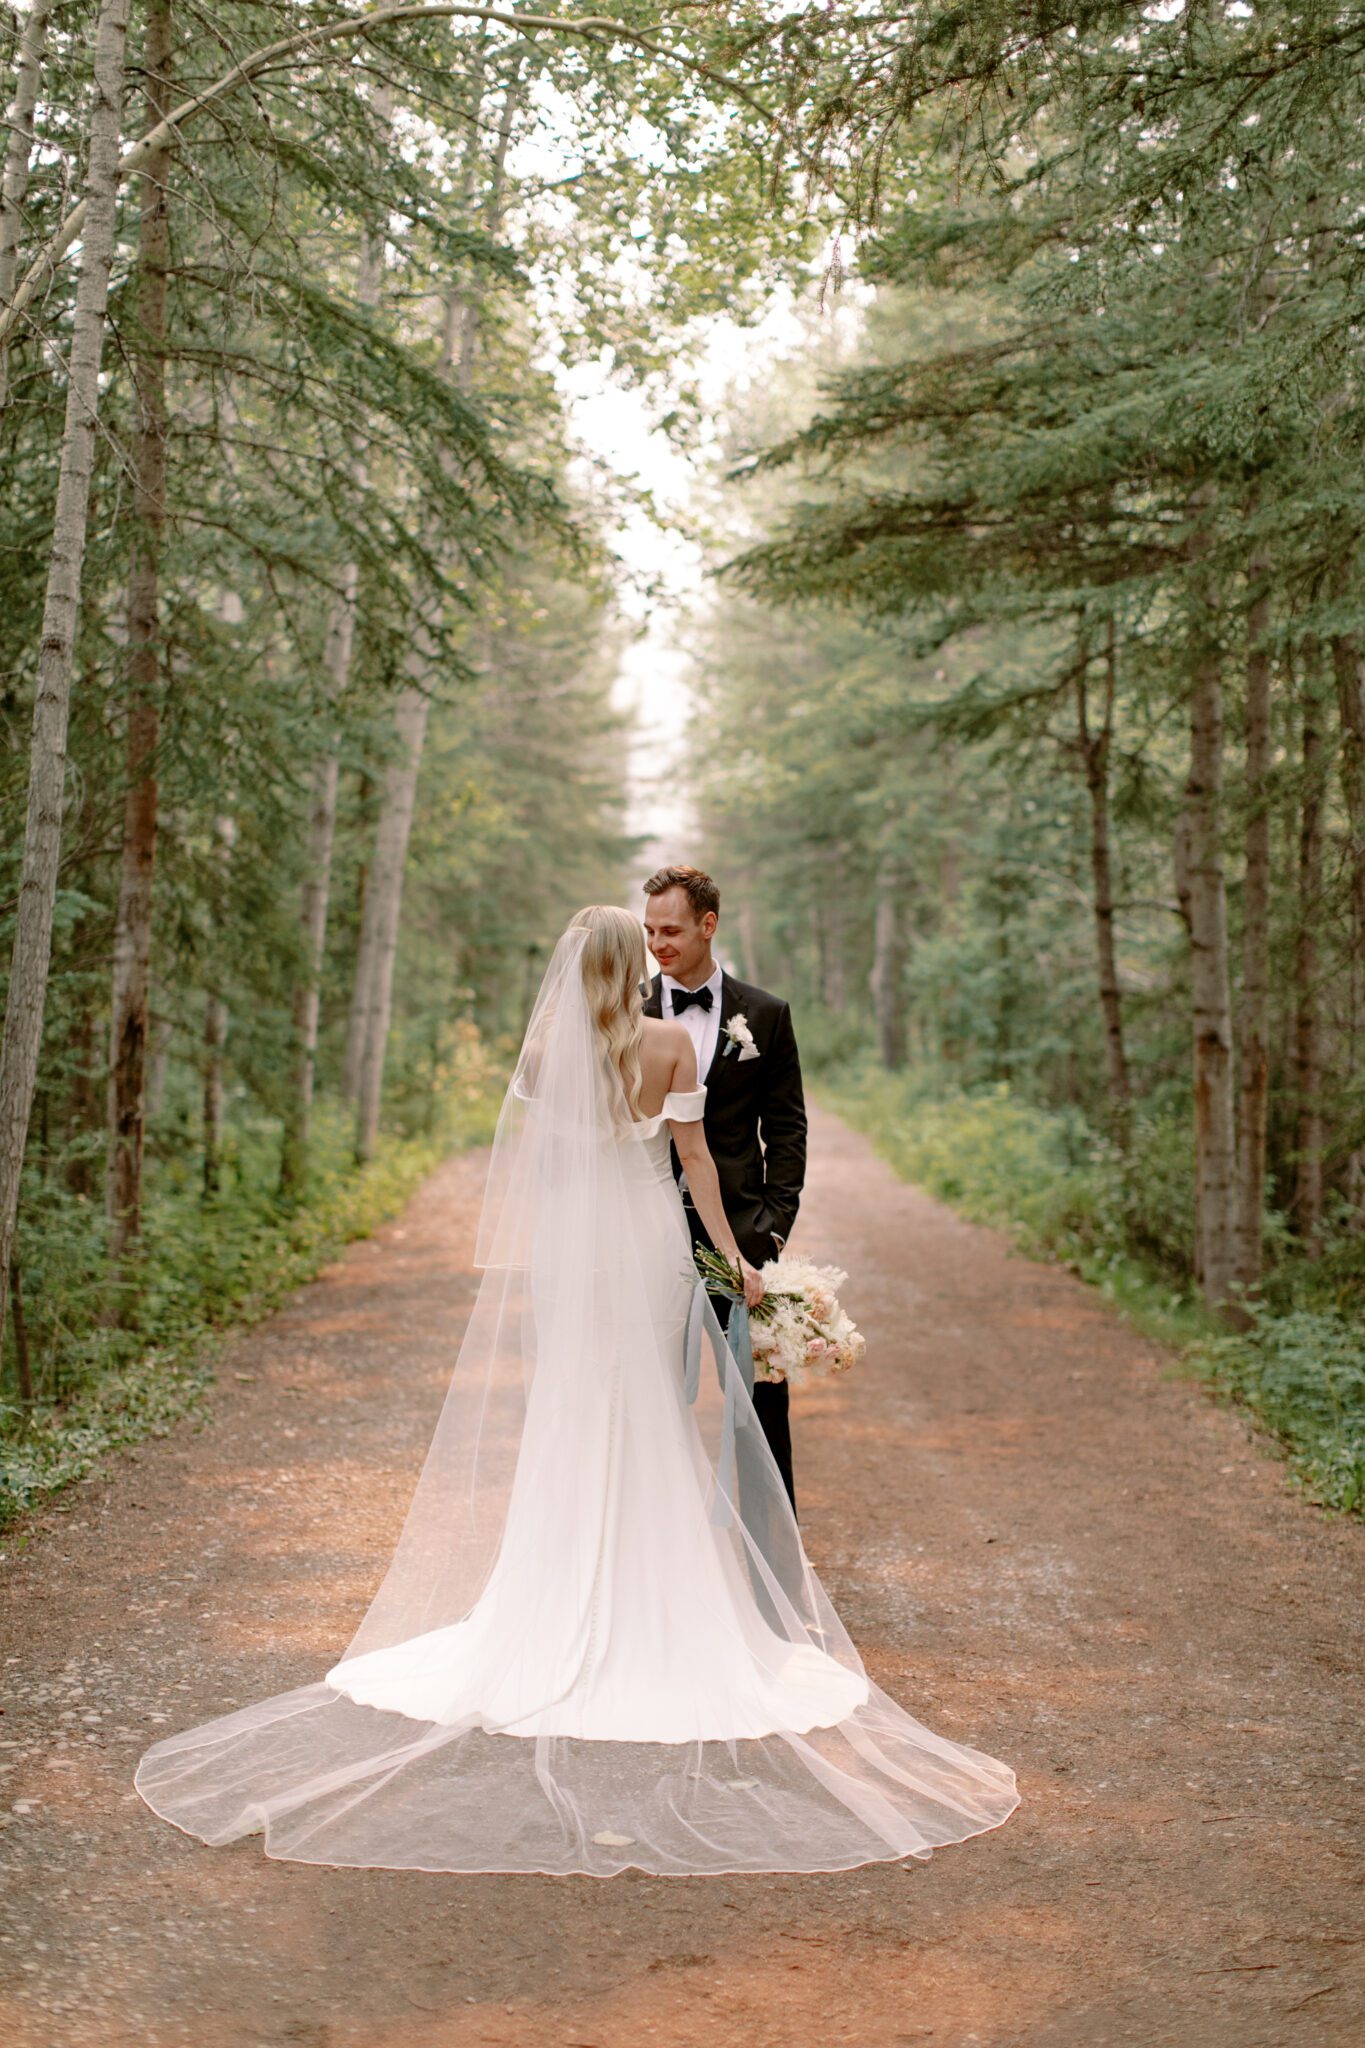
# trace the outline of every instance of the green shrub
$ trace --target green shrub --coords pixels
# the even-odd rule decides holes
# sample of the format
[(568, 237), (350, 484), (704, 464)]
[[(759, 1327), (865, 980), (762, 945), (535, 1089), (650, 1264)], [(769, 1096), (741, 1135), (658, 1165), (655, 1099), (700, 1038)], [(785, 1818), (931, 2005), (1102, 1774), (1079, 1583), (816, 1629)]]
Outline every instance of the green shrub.
[(1197, 1368), (1242, 1401), (1291, 1452), (1300, 1477), (1313, 1498), (1338, 1510), (1360, 1513), (1365, 1507), (1365, 1331), (1356, 1323), (1333, 1311), (1292, 1310), (1278, 1315), (1257, 1304), (1249, 1331), (1206, 1336), (1192, 1347), (1190, 1355)]
[(415, 1137), (386, 1136), (363, 1170), (353, 1164), (350, 1117), (337, 1103), (318, 1104), (307, 1182), (297, 1202), (285, 1203), (278, 1192), (280, 1128), (268, 1118), (240, 1116), (225, 1129), (219, 1190), (205, 1198), (184, 1156), (157, 1161), (149, 1175), (142, 1255), (132, 1279), (123, 1327), (112, 1327), (103, 1258), (105, 1227), (99, 1208), (54, 1179), (32, 1176), (26, 1188), (19, 1252), (36, 1399), (28, 1411), (19, 1400), (12, 1317), (0, 1394), (0, 1525), (86, 1472), (101, 1452), (165, 1430), (197, 1401), (211, 1380), (216, 1334), (258, 1320), (352, 1240), (364, 1236), (397, 1211), (445, 1155), (491, 1138), (503, 1085), (496, 1063), (472, 1033), (446, 1071), (432, 1130)]
[(1187, 1111), (1178, 1103), (1136, 1117), (1127, 1154), (1073, 1109), (1051, 1110), (1018, 1097), (1005, 1083), (966, 1091), (940, 1071), (920, 1067), (889, 1075), (865, 1055), (827, 1068), (818, 1090), (831, 1106), (868, 1134), (897, 1172), (974, 1219), (1009, 1230), (1022, 1250), (1062, 1262), (1099, 1288), (1147, 1332), (1182, 1347), (1193, 1368), (1245, 1405), (1289, 1452), (1295, 1472), (1318, 1502), (1341, 1511), (1365, 1512), (1365, 1338), (1358, 1318), (1365, 1242), (1346, 1215), (1316, 1261), (1293, 1255), (1282, 1217), (1265, 1219), (1269, 1278), (1249, 1332), (1230, 1332), (1214, 1323), (1192, 1283), (1193, 1152)]

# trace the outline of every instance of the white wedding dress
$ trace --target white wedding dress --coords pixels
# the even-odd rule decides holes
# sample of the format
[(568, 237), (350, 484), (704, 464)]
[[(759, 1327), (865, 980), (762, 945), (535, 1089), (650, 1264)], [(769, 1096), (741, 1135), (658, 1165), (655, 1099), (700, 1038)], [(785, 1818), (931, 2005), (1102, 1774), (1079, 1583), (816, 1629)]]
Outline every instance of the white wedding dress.
[(926, 1730), (873, 1686), (811, 1569), (739, 1370), (711, 1316), (705, 1367), (686, 1357), (689, 1322), (701, 1306), (680, 1199), (670, 1171), (669, 1121), (700, 1118), (706, 1091), (670, 1096), (658, 1116), (632, 1123), (587, 1014), (579, 966), (581, 932), (561, 940), (536, 1007), (496, 1141), (477, 1254), (485, 1276), (413, 1503), (387, 1575), (347, 1652), (320, 1680), (155, 1744), (135, 1780), (153, 1810), (210, 1843), (264, 1831), (268, 1854), (342, 1865), (607, 1874), (629, 1866), (670, 1874), (835, 1868), (928, 1852), (1000, 1824), (1018, 1802), (1008, 1766)]
[[(354, 1701), (436, 1723), (470, 1722), (506, 1734), (677, 1743), (750, 1737), (836, 1724), (868, 1700), (867, 1681), (807, 1642), (793, 1644), (763, 1619), (745, 1569), (706, 1513), (709, 1468), (683, 1393), (682, 1376), (636, 1371), (559, 1375), (541, 1364), (532, 1389), (502, 1544), (487, 1585), (469, 1615), (458, 1622), (336, 1666), (326, 1680)], [(681, 1357), (684, 1326), (695, 1285), (689, 1239), (671, 1170), (668, 1119), (700, 1119), (706, 1090), (668, 1097), (660, 1113), (623, 1137), (623, 1175), (635, 1192), (653, 1328), (642, 1352)]]

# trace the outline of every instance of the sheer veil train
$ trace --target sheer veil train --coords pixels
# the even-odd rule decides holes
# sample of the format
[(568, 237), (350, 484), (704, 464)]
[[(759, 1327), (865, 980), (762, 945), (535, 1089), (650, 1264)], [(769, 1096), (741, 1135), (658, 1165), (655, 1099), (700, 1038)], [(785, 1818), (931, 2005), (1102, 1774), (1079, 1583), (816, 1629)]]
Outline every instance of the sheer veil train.
[[(477, 1245), (482, 1281), (418, 1486), (389, 1569), (344, 1656), (318, 1680), (156, 1743), (138, 1765), (136, 1788), (157, 1814), (212, 1845), (263, 1832), (268, 1855), (331, 1865), (609, 1875), (631, 1866), (662, 1874), (826, 1870), (915, 1856), (1000, 1825), (1018, 1804), (1013, 1773), (1001, 1762), (930, 1732), (873, 1685), (810, 1565), (738, 1367), (711, 1318), (701, 1373), (685, 1371), (686, 1330), (697, 1305), (688, 1234), (669, 1166), (669, 1120), (699, 1117), (705, 1091), (669, 1098), (659, 1116), (637, 1121), (588, 994), (604, 924), (625, 913), (583, 912), (560, 940), (540, 991), (498, 1125)], [(638, 1017), (633, 972), (626, 1012)]]

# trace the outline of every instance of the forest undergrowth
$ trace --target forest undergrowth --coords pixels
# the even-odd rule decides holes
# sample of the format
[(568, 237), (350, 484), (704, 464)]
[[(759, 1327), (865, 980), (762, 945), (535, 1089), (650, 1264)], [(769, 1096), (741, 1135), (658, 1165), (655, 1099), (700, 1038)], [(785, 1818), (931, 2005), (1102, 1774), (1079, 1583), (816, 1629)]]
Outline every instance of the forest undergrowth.
[(169, 1145), (151, 1167), (143, 1250), (123, 1302), (111, 1297), (101, 1251), (103, 1215), (59, 1181), (35, 1186), (28, 1203), (27, 1259), (21, 1273), (25, 1336), (35, 1372), (31, 1401), (20, 1397), (15, 1368), (15, 1318), (11, 1316), (0, 1410), (0, 1528), (86, 1475), (101, 1455), (166, 1431), (198, 1405), (213, 1382), (223, 1339), (267, 1316), (288, 1294), (311, 1279), (349, 1242), (365, 1237), (397, 1213), (444, 1157), (491, 1140), (504, 1080), (498, 1057), (472, 1033), (416, 1127), (396, 1127), (382, 1136), (371, 1160), (356, 1164), (351, 1117), (334, 1103), (319, 1104), (307, 1184), (291, 1199), (280, 1194), (280, 1122), (245, 1106), (225, 1123), (219, 1187), (205, 1195), (190, 1152)]
[(1268, 1267), (1260, 1297), (1248, 1303), (1249, 1327), (1231, 1331), (1201, 1301), (1192, 1272), (1193, 1161), (1186, 1114), (1146, 1115), (1137, 1120), (1126, 1154), (1075, 1107), (1043, 1108), (1001, 1081), (972, 1089), (928, 1063), (888, 1073), (872, 1055), (843, 1048), (813, 1065), (818, 1098), (870, 1138), (897, 1173), (972, 1219), (1007, 1231), (1026, 1255), (1063, 1265), (1096, 1288), (1134, 1325), (1177, 1352), (1185, 1369), (1249, 1412), (1284, 1452), (1295, 1481), (1313, 1501), (1334, 1512), (1365, 1513), (1365, 1241), (1344, 1213), (1316, 1259), (1296, 1255), (1282, 1218), (1267, 1218)]

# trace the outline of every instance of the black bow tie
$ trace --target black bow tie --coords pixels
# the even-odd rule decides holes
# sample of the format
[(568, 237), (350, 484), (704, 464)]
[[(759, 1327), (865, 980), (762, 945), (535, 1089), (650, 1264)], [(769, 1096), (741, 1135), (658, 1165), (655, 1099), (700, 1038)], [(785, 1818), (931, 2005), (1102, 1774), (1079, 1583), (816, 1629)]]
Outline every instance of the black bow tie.
[(697, 1005), (709, 1012), (713, 1006), (713, 992), (710, 986), (705, 985), (693, 992), (676, 986), (672, 991), (672, 1005), (675, 1016), (684, 1011), (691, 1005)]

